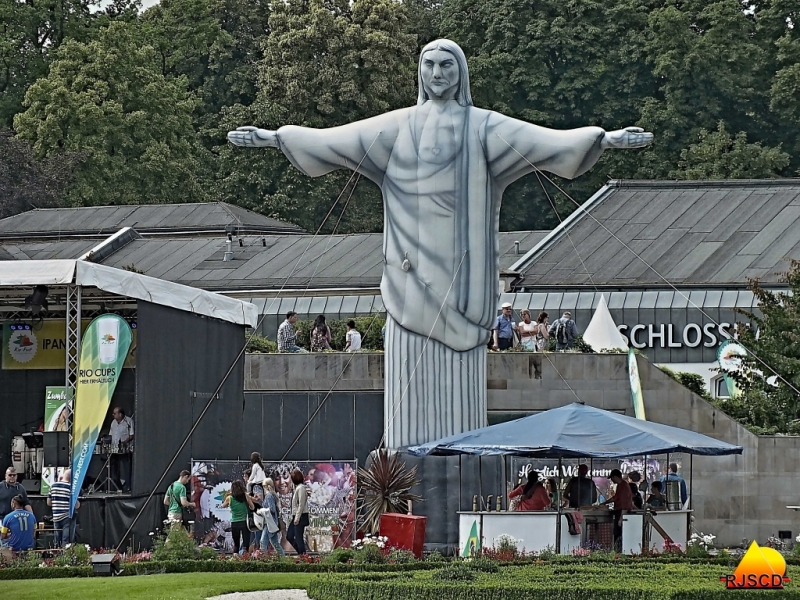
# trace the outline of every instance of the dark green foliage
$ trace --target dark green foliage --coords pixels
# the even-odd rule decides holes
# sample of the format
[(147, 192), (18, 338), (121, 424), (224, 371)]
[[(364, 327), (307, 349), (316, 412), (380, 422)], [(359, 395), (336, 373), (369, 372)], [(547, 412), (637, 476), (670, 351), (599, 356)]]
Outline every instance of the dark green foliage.
[(792, 261), (789, 270), (782, 279), (788, 286), (788, 294), (771, 292), (760, 287), (757, 281), (752, 282), (751, 288), (759, 305), (762, 316), (740, 311), (751, 325), (750, 329), (742, 326), (737, 329), (740, 343), (751, 352), (743, 362), (743, 371), (734, 376), (742, 393), (737, 398), (715, 399), (715, 404), (727, 414), (757, 433), (763, 434), (786, 433), (796, 435), (800, 433), (800, 395), (796, 390), (800, 389), (800, 262)]
[(660, 368), (664, 373), (707, 401), (711, 401), (712, 399), (705, 386), (705, 381), (703, 377), (695, 373), (685, 372), (676, 372), (666, 367), (661, 366)]
[(245, 338), (249, 340), (246, 347), (246, 353), (270, 353), (277, 352), (277, 342), (270, 340), (265, 337), (258, 334), (253, 334), (247, 333)]
[[(436, 37), (449, 37), (461, 45), (469, 58), (471, 86), (476, 105), (553, 128), (644, 126), (655, 133), (655, 144), (645, 151), (607, 152), (592, 170), (573, 181), (551, 178), (578, 202), (583, 202), (609, 178), (756, 178), (797, 175), (800, 164), (800, 35), (795, 0), (753, 0), (744, 11), (740, 0), (583, 0), (579, 2), (511, 0), (289, 0), (272, 4), (263, 0), (166, 0), (140, 14), (137, 1), (0, 0), (0, 128), (14, 124), (19, 135), (35, 144), (37, 160), (67, 161), (72, 151), (85, 158), (71, 183), (67, 178), (38, 204), (99, 204), (224, 200), (328, 234), (382, 230), (382, 202), (377, 186), (341, 170), (313, 180), (298, 173), (278, 150), (235, 149), (226, 142), (226, 130), (246, 123), (273, 129), (285, 123), (327, 128), (415, 104), (418, 49)], [(500, 229), (551, 229), (575, 209), (575, 204), (541, 176), (529, 175), (505, 190)]]
[(457, 581), (474, 581), (476, 578), (475, 571), (466, 564), (462, 562), (455, 562), (435, 572), (436, 579), (442, 581), (448, 582)]
[(160, 536), (155, 540), (152, 555), (153, 560), (158, 561), (176, 561), (196, 558), (198, 550), (197, 544), (185, 528), (181, 524), (176, 524), (169, 527), (165, 534)]

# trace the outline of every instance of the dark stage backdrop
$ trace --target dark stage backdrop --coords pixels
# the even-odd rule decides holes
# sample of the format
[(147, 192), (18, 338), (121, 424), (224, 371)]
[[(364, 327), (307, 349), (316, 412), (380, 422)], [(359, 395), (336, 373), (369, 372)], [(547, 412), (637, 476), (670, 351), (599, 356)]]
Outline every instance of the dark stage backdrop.
[[(254, 450), (260, 452), (265, 461), (280, 461), (291, 446), (286, 460), (313, 461), (356, 459), (363, 466), (369, 454), (380, 443), (383, 427), (383, 392), (334, 392), (329, 395), (323, 392), (288, 392), (245, 392), (244, 412), (241, 419), (241, 441), (239, 445), (239, 456), (247, 459)], [(231, 444), (218, 448), (217, 453), (205, 455), (193, 454), (194, 458), (239, 458), (221, 455)], [(302, 430), (310, 420), (309, 428)]]
[[(32, 431), (37, 431), (44, 418), (45, 388), (49, 386), (63, 386), (65, 382), (65, 371), (61, 370), (0, 370), (0, 471), (4, 473), (6, 468), (11, 465), (10, 447), (13, 436)], [(110, 423), (110, 411), (113, 406), (122, 406), (128, 415), (134, 410), (135, 384), (135, 369), (125, 368), (122, 372), (115, 391), (108, 414), (103, 425), (103, 431), (107, 431)]]
[[(160, 477), (245, 343), (244, 327), (146, 302), (139, 302), (136, 381), (137, 391), (135, 450), (132, 481), (134, 495), (147, 494), (155, 487)], [(162, 493), (183, 469), (188, 469), (192, 456), (236, 458), (239, 450), (244, 408), (243, 388), (244, 364), (243, 356), (234, 367), (224, 387), (161, 484), (158, 491)]]

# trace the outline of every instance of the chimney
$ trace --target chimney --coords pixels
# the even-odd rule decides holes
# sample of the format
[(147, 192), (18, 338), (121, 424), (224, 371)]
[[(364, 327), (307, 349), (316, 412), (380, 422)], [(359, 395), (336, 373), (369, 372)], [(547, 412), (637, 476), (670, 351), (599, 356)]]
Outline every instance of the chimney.
[(520, 253), (520, 241), (515, 241), (514, 244), (514, 253), (515, 255), (519, 255)]
[(223, 262), (233, 261), (232, 242), (232, 236), (229, 232), (227, 235), (226, 247), (226, 251), (224, 255)]

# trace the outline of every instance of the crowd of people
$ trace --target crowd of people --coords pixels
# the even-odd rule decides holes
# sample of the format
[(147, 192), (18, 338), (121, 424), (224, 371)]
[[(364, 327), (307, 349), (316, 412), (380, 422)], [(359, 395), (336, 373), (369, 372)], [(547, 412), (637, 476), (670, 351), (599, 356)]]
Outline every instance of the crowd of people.
[(667, 509), (667, 500), (664, 492), (667, 480), (677, 482), (680, 490), (681, 504), (685, 505), (688, 495), (685, 481), (678, 473), (678, 463), (670, 463), (666, 472), (660, 480), (651, 482), (649, 494), (639, 471), (632, 471), (624, 475), (619, 469), (612, 469), (607, 477), (615, 485), (612, 495), (601, 501), (597, 486), (589, 474), (589, 468), (585, 463), (578, 466), (578, 475), (571, 478), (562, 491), (554, 478), (542, 479), (539, 472), (534, 470), (528, 472), (527, 481), (519, 485), (509, 493), (510, 510), (519, 511), (537, 511), (556, 510), (560, 507), (577, 510), (586, 509), (592, 506), (613, 506), (613, 535), (616, 548), (621, 543), (623, 515), (630, 511), (643, 509), (646, 505), (651, 509)]
[(572, 349), (579, 334), (576, 324), (569, 311), (565, 311), (561, 317), (550, 323), (548, 312), (541, 311), (534, 322), (531, 318), (531, 312), (527, 309), (522, 309), (519, 313), (521, 319), (518, 323), (514, 318), (512, 304), (507, 302), (501, 306), (501, 314), (496, 317), (492, 332), (492, 337), (489, 347), (496, 351), (508, 350), (518, 346), (527, 351), (543, 352), (549, 350), (551, 337), (555, 342), (555, 351), (564, 351)]
[[(541, 311), (536, 320), (532, 320), (530, 311), (526, 308), (518, 312), (521, 319), (518, 323), (513, 317), (513, 306), (509, 303), (504, 303), (501, 308), (501, 314), (496, 317), (488, 347), (496, 351), (508, 350), (518, 346), (527, 351), (543, 352), (549, 350), (551, 338), (555, 340), (556, 351), (564, 351), (572, 349), (579, 332), (570, 312), (566, 311), (551, 324), (547, 312)], [(289, 311), (277, 330), (277, 340), (278, 352), (305, 353), (309, 350), (298, 345), (296, 324), (299, 316), (293, 311)], [(310, 351), (315, 352), (331, 351), (332, 335), (324, 315), (318, 315), (310, 331)], [(357, 331), (355, 321), (351, 319), (347, 323), (345, 352), (356, 352), (362, 349), (362, 334)], [(385, 335), (385, 326), (381, 333)]]
[[(309, 351), (298, 345), (297, 334), (295, 327), (298, 317), (294, 311), (288, 311), (285, 319), (278, 328), (277, 335), (277, 342), (278, 352), (299, 353), (305, 353)], [(324, 315), (318, 315), (310, 332), (310, 352), (316, 352), (331, 351), (332, 335)], [(361, 333), (357, 331), (355, 321), (351, 319), (347, 323), (345, 352), (359, 352), (362, 347), (362, 338)]]
[[(280, 541), (282, 533), (298, 555), (306, 554), (305, 530), (309, 525), (308, 491), (304, 475), (300, 469), (296, 469), (290, 474), (293, 487), (288, 529), (280, 513), (280, 500), (277, 494), (274, 480), (266, 474), (263, 461), (258, 452), (252, 452), (250, 467), (244, 471), (243, 478), (234, 480), (222, 504), (222, 508), (230, 510), (230, 523), (234, 554), (240, 554), (258, 547), (265, 552), (271, 550), (283, 556), (285, 552)], [(168, 508), (166, 526), (182, 525), (184, 509), (195, 510), (197, 505), (189, 500), (186, 487), (191, 477), (189, 470), (183, 470), (178, 479), (168, 487), (164, 501)]]

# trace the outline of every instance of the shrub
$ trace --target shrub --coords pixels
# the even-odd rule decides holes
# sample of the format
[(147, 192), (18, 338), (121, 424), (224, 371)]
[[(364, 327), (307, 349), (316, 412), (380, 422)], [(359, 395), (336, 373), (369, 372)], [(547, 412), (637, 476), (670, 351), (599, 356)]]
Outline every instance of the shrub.
[(475, 571), (469, 567), (465, 562), (455, 562), (435, 572), (436, 578), (442, 581), (472, 581), (476, 579)]
[(365, 545), (364, 547), (354, 552), (353, 562), (356, 564), (368, 564), (373, 565), (378, 564), (382, 564), (386, 562), (386, 557), (380, 548), (374, 545)]
[(153, 554), (153, 559), (157, 561), (167, 561), (187, 559), (192, 559), (196, 557), (197, 550), (196, 543), (187, 530), (180, 524), (174, 524), (167, 529), (166, 535), (161, 535), (155, 540)]
[(272, 353), (277, 352), (277, 343), (268, 339), (265, 337), (258, 334), (253, 334), (251, 338), (248, 332), (247, 336), (248, 342), (246, 348), (246, 352), (251, 353)]
[(499, 571), (499, 566), (497, 562), (487, 557), (479, 556), (471, 559), (466, 563), (471, 570), (490, 573), (495, 573)]
[(412, 551), (401, 549), (393, 549), (389, 554), (387, 558), (390, 563), (399, 564), (409, 564), (414, 563), (417, 561), (416, 557)]
[(349, 562), (355, 558), (355, 551), (351, 549), (341, 548), (336, 548), (329, 554), (323, 557), (320, 562), (325, 565), (342, 564)]
[(86, 545), (79, 544), (72, 544), (67, 547), (60, 554), (56, 556), (53, 562), (55, 566), (67, 567), (68, 566), (83, 566), (90, 565), (90, 552)]

